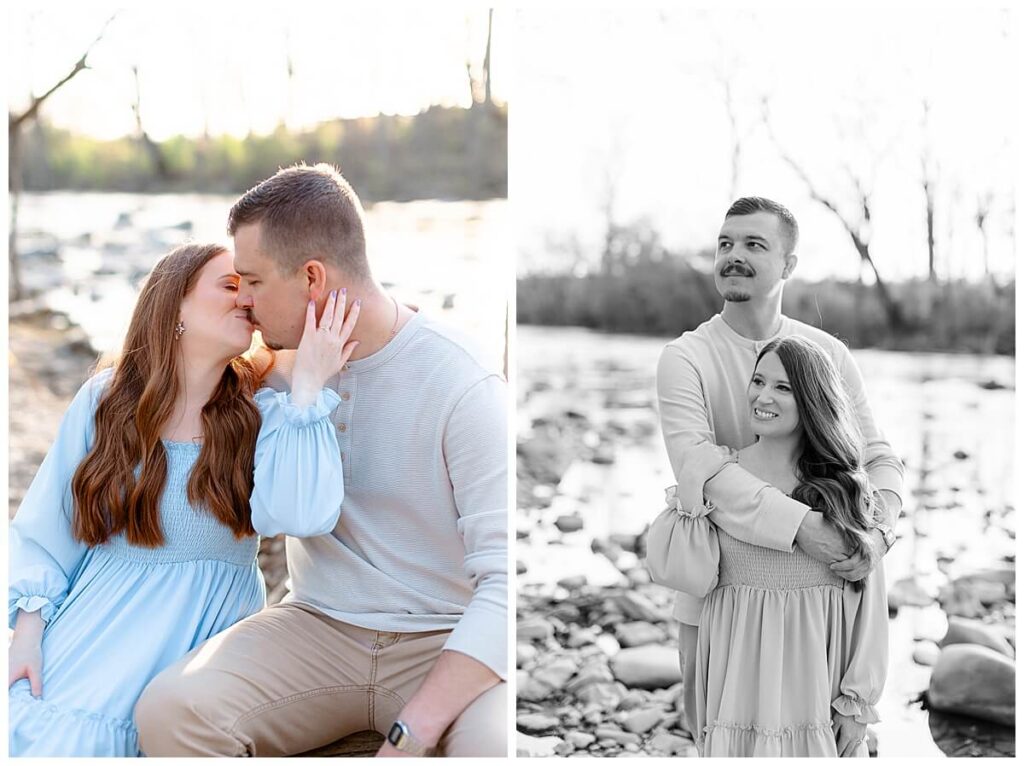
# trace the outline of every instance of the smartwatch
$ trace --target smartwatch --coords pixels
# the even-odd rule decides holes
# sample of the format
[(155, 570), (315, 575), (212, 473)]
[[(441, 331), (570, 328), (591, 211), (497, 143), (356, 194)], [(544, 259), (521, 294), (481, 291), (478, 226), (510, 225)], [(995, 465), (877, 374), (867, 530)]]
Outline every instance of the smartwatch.
[(386, 738), (389, 743), (398, 750), (416, 756), (427, 756), (429, 749), (413, 736), (407, 724), (400, 720), (396, 720), (389, 731)]

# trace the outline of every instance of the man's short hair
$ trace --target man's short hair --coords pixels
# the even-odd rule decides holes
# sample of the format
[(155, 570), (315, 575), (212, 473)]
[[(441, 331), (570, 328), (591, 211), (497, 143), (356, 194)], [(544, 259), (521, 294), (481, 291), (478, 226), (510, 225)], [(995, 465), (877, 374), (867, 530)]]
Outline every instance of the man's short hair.
[(799, 237), (799, 229), (796, 219), (786, 207), (770, 199), (761, 197), (743, 197), (736, 200), (730, 207), (725, 217), (749, 215), (761, 212), (773, 213), (779, 220), (780, 226), (784, 241), (784, 255), (789, 255), (795, 252)]
[(281, 273), (292, 274), (309, 260), (314, 259), (339, 268), (355, 279), (370, 279), (370, 272), (366, 254), (362, 207), (358, 198), (350, 185), (335, 167), (322, 163), (311, 166), (301, 163), (284, 169), (245, 192), (229, 212), (228, 233), (233, 237), (240, 226), (255, 223), (261, 223), (260, 247), (275, 263)]

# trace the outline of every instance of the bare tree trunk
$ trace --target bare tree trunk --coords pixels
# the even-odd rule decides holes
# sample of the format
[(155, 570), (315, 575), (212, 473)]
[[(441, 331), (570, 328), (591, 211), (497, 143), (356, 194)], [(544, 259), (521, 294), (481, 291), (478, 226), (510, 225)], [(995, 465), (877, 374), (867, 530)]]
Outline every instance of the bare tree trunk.
[(764, 121), (773, 142), (779, 151), (782, 158), (802, 181), (806, 187), (811, 198), (831, 212), (840, 222), (848, 234), (862, 262), (870, 268), (875, 278), (875, 288), (891, 330), (898, 331), (906, 325), (899, 305), (894, 301), (884, 280), (879, 272), (870, 250), (869, 236), (861, 233), (861, 229), (869, 227), (871, 220), (871, 204), (869, 192), (864, 189), (856, 178), (853, 179), (856, 186), (858, 206), (863, 214), (860, 223), (847, 217), (841, 212), (837, 203), (820, 193), (802, 167), (783, 149), (771, 128), (770, 122), (767, 117), (767, 104), (764, 108)]
[[(937, 281), (936, 266), (935, 239), (935, 176), (931, 154), (928, 148), (928, 128), (930, 109), (930, 105), (926, 99), (922, 103), (923, 111), (922, 123), (924, 136), (924, 146), (921, 157), (921, 181), (925, 199), (926, 213), (926, 231), (928, 255), (928, 280), (933, 283)], [(951, 277), (947, 272), (947, 279)]]
[(23, 296), (20, 262), (17, 250), (17, 241), (16, 237), (19, 201), (22, 187), (22, 177), (20, 161), (21, 157), (21, 137), (19, 129), (14, 129), (9, 136), (9, 179), (10, 201), (9, 256), (9, 300), (20, 300)]
[(738, 198), (738, 181), (741, 156), (741, 141), (738, 120), (732, 95), (732, 88), (730, 80), (726, 74), (722, 77), (727, 115), (730, 123), (732, 144), (731, 157), (730, 191), (729, 195), (730, 203)]
[(132, 70), (135, 87), (135, 97), (132, 107), (136, 122), (137, 135), (145, 151), (153, 163), (159, 178), (163, 180), (169, 180), (172, 174), (161, 149), (159, 145), (153, 141), (144, 128), (141, 118), (141, 93), (138, 66), (133, 64)]
[(70, 71), (40, 96), (33, 97), (27, 109), (20, 114), (9, 113), (9, 189), (11, 196), (9, 243), (9, 297), (15, 301), (23, 297), (20, 264), (16, 248), (18, 210), (22, 188), (21, 153), (21, 131), (23, 126), (37, 117), (39, 110), (45, 101), (82, 71), (89, 68), (87, 61), (89, 55), (105, 34), (107, 28), (117, 15), (116, 10), (104, 24), (99, 33), (72, 67)]
[(488, 27), (487, 38), (483, 66), (484, 92), (484, 103), (489, 107), (493, 105), (491, 89), (491, 48), (493, 17), (493, 8), (488, 10)]
[(989, 254), (989, 243), (986, 225), (987, 220), (990, 213), (993, 194), (989, 192), (978, 197), (976, 210), (974, 218), (976, 227), (977, 227), (982, 238), (983, 254), (983, 263), (984, 277), (987, 281), (990, 277)]

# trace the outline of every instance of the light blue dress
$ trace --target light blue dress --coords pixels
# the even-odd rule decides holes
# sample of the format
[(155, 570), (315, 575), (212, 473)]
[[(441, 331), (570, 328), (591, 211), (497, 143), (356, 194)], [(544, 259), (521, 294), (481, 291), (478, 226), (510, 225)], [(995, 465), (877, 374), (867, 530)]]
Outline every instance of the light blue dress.
[[(257, 564), (258, 536), (238, 539), (209, 513), (192, 507), (187, 500), (187, 480), (201, 449), (196, 444), (164, 441), (168, 470), (159, 510), (166, 544), (156, 550), (129, 545), (121, 534), (92, 549), (72, 538), (70, 478), (94, 442), (94, 410), (112, 372), (108, 369), (85, 383), (65, 414), (55, 442), (38, 471), (10, 527), (9, 623), (12, 628), (19, 610), (39, 611), (46, 624), (42, 639), (43, 695), (32, 698), (28, 679), (20, 679), (9, 690), (9, 744), (11, 756), (138, 756), (139, 752), (132, 711), (146, 684), (157, 674), (211, 636), (261, 609), (265, 603), (265, 586)], [(334, 391), (322, 390), (315, 404), (301, 409), (291, 404), (289, 395), (262, 388), (255, 396), (263, 420), (256, 447), (254, 489), (251, 500), (253, 525), (260, 534), (310, 536), (329, 533), (337, 523), (343, 494), (342, 465), (334, 428), (328, 416), (341, 400)]]

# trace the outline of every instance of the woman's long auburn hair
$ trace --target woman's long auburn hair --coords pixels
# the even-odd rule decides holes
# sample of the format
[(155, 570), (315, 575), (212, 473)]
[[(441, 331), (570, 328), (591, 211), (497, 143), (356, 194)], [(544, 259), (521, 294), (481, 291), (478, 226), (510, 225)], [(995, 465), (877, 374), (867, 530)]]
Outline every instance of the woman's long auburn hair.
[[(799, 336), (788, 336), (768, 343), (757, 357), (757, 364), (769, 351), (778, 354), (792, 389), (802, 432), (800, 454), (797, 461), (798, 485), (791, 495), (794, 499), (822, 510), (826, 520), (833, 524), (851, 550), (868, 555), (870, 542), (868, 532), (876, 507), (863, 463), (862, 438), (848, 397), (835, 364), (818, 344)], [(851, 583), (859, 591), (863, 586), (863, 581)]]
[[(167, 457), (160, 435), (181, 392), (179, 376), (184, 361), (175, 333), (182, 301), (193, 288), (204, 265), (227, 249), (217, 244), (186, 244), (161, 257), (146, 281), (132, 315), (122, 350), (115, 362), (112, 378), (95, 412), (95, 442), (75, 473), (71, 484), (74, 506), (72, 530), (75, 538), (93, 547), (122, 532), (130, 544), (156, 548), (164, 543), (158, 504), (167, 477)], [(263, 365), (240, 355), (230, 361), (201, 415), (204, 439), (186, 489), (190, 504), (209, 511), (240, 538), (253, 534), (249, 501), (253, 484), (254, 452), (262, 417), (252, 397), (273, 361)]]

